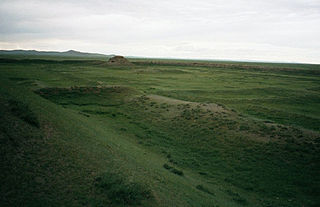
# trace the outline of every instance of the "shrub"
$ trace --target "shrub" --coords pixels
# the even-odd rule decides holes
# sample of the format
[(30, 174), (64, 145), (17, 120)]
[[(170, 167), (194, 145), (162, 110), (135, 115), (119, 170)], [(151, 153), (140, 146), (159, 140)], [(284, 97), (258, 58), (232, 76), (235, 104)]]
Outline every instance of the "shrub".
[(27, 105), (22, 102), (21, 102), (14, 100), (9, 100), (10, 108), (10, 109), (13, 114), (21, 119), (26, 122), (38, 128), (39, 128), (39, 122), (36, 116), (30, 109)]
[(241, 197), (234, 197), (233, 200), (238, 203), (242, 205), (246, 205), (247, 204), (247, 200)]
[(143, 199), (144, 200), (149, 199), (151, 196), (151, 192), (142, 185), (138, 183), (132, 182), (130, 182), (123, 178), (123, 176), (115, 173), (106, 173), (96, 179), (96, 186), (104, 192), (105, 192), (109, 199), (114, 203), (116, 203), (126, 205), (139, 205)]
[(246, 199), (241, 197), (238, 193), (236, 193), (231, 190), (227, 190), (226, 193), (231, 196), (232, 196), (232, 199), (236, 202), (242, 205), (246, 205), (247, 204), (247, 200)]
[(249, 130), (249, 126), (245, 125), (241, 125), (239, 128), (239, 130), (244, 131), (245, 130)]
[(173, 168), (171, 170), (172, 173), (182, 176), (184, 175), (183, 172), (183, 171)]
[(172, 167), (167, 164), (164, 164), (163, 167), (168, 170), (170, 170)]
[(173, 167), (168, 165), (168, 164), (165, 163), (163, 166), (163, 167), (171, 172), (180, 176), (183, 176), (184, 175), (183, 171), (177, 169)]
[(209, 194), (214, 195), (214, 193), (210, 191), (210, 190), (205, 187), (201, 185), (198, 185), (195, 187), (199, 190)]
[(205, 172), (197, 172), (201, 175), (209, 175)]

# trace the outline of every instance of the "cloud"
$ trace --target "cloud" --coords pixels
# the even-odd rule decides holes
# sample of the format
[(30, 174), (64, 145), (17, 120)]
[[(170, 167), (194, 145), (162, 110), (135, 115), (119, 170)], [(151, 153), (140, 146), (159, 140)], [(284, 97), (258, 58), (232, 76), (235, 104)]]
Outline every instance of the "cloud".
[(126, 0), (95, 0), (91, 1), (77, 0), (57, 0), (53, 1), (39, 0), (1, 0), (0, 5), (0, 48), (7, 49), (21, 48), (26, 49), (61, 50), (73, 49), (87, 51), (106, 53), (116, 53), (126, 55), (137, 55), (153, 57), (210, 58), (265, 60), (269, 61), (320, 62), (320, 2), (316, 0), (272, 0), (268, 1), (256, 0), (201, 0), (197, 1), (185, 0), (165, 0), (161, 1), (149, 0), (138, 0), (134, 1)]

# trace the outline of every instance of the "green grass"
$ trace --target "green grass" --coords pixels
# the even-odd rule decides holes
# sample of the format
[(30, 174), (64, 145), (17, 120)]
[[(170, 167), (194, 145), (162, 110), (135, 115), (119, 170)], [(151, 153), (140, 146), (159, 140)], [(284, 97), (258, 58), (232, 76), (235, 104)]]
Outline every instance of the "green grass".
[(0, 126), (1, 156), (1, 206), (41, 206), (45, 205), (60, 206), (238, 206), (319, 206), (320, 166), (319, 148), (320, 142), (320, 69), (319, 65), (250, 63), (219, 62), (176, 60), (155, 60), (133, 59), (134, 64), (130, 66), (111, 66), (100, 60), (18, 59), (0, 59), (0, 86), (1, 121)]

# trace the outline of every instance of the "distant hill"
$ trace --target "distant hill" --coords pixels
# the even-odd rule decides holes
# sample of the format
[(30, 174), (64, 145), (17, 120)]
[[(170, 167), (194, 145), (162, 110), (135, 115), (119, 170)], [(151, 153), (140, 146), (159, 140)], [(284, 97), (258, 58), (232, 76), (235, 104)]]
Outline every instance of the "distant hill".
[(70, 57), (97, 58), (109, 58), (113, 56), (115, 55), (107, 55), (95, 53), (88, 53), (71, 50), (63, 52), (49, 51), (45, 51), (27, 50), (0, 50), (0, 55), (9, 55), (36, 56), (53, 56)]

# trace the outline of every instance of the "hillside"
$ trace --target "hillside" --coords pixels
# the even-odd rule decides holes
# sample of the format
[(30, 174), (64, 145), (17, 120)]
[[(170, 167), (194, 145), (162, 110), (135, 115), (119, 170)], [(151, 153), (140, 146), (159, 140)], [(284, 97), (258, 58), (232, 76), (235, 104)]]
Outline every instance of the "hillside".
[(282, 206), (291, 207), (319, 207), (320, 179), (320, 91), (320, 67), (316, 65), (266, 64), (256, 63), (248, 67), (248, 63), (186, 62), (153, 62), (147, 59), (130, 59), (131, 65), (112, 65), (105, 61), (81, 59), (77, 60), (42, 60), (6, 58), (0, 60), (0, 113), (1, 171), (0, 206), (198, 206), (231, 207), (245, 206), (260, 207)]

